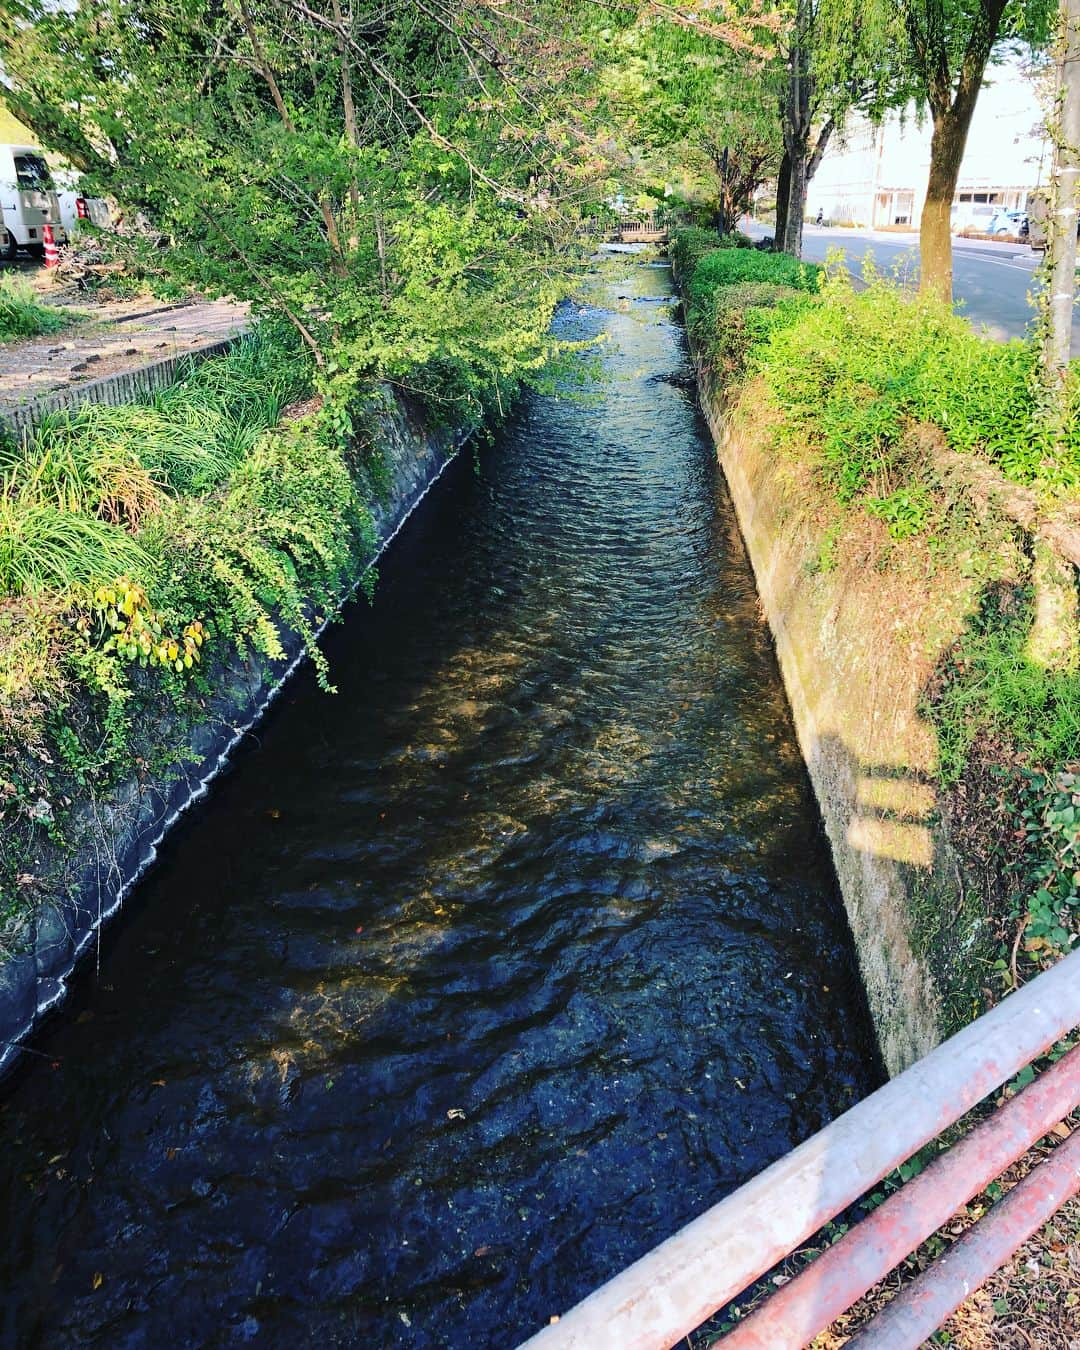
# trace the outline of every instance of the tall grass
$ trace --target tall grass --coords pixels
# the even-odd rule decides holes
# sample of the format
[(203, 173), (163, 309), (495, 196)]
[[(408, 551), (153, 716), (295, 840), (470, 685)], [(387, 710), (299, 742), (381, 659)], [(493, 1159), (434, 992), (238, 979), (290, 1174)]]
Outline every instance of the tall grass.
[(39, 594), (47, 590), (66, 592), (104, 578), (112, 578), (128, 573), (146, 577), (152, 569), (151, 559), (138, 542), (121, 528), (103, 520), (70, 512), (53, 503), (0, 494), (0, 582), (9, 594)]
[(56, 331), (66, 326), (70, 321), (69, 317), (60, 311), (42, 305), (37, 302), (32, 287), (25, 281), (12, 277), (0, 278), (0, 342), (37, 336)]
[(178, 383), (145, 402), (114, 407), (92, 403), (43, 417), (32, 443), (0, 443), (0, 593), (18, 594), (112, 579), (123, 572), (145, 577), (148, 556), (132, 539), (170, 497), (205, 495), (230, 478), (264, 433), (278, 422), (285, 404), (309, 391), (310, 367), (291, 340), (274, 330), (256, 331), (223, 357), (188, 366)]

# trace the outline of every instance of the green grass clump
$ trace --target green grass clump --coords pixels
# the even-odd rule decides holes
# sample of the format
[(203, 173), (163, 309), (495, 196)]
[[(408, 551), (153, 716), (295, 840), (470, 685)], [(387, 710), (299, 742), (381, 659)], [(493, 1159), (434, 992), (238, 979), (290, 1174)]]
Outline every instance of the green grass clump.
[(41, 305), (36, 299), (32, 287), (24, 281), (13, 277), (0, 278), (0, 342), (34, 337), (57, 331), (70, 323), (69, 317), (56, 309)]
[(0, 493), (0, 584), (8, 594), (36, 595), (48, 590), (65, 592), (104, 577), (116, 577), (132, 570), (145, 575), (151, 566), (149, 556), (134, 538), (110, 522), (69, 511), (54, 503)]
[(266, 329), (249, 336), (225, 356), (187, 367), (179, 382), (147, 402), (115, 407), (91, 404), (44, 417), (34, 440), (20, 445), (9, 439), (0, 441), (0, 595), (60, 597), (126, 576), (149, 585), (161, 571), (158, 550), (147, 546), (146, 532), (173, 499), (201, 498), (235, 475), (280, 417), (284, 405), (310, 391), (311, 368), (292, 339), (281, 331)]
[(948, 678), (933, 705), (932, 715), (938, 733), (943, 779), (954, 783), (960, 776), (978, 736), (1004, 737), (1020, 747), (1029, 766), (1060, 765), (1080, 758), (1080, 672), (1074, 669), (1049, 667), (1032, 660), (1026, 645), (1034, 615), (1032, 594), (991, 591), (951, 658)]
[(265, 432), (278, 422), (284, 405), (308, 391), (311, 371), (290, 337), (267, 330), (246, 338), (224, 357), (190, 365), (179, 382), (147, 402), (114, 407), (90, 403), (43, 417), (32, 443), (0, 442), (0, 593), (16, 595), (95, 584), (126, 573), (148, 582), (148, 555), (132, 539), (175, 497), (203, 495), (228, 479), (252, 452)]

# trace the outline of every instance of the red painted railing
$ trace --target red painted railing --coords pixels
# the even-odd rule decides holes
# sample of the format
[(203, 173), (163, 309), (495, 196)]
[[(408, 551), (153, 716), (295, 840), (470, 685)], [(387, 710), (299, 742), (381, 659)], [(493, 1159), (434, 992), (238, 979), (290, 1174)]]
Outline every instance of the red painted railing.
[[(913, 1154), (1080, 1025), (1080, 949), (1016, 992), (620, 1274), (526, 1344), (533, 1350), (667, 1350), (705, 1322)], [(851, 1230), (718, 1343), (726, 1350), (799, 1350), (1080, 1103), (1080, 1047), (1072, 1050)], [(1066, 1200), (1080, 1191), (1080, 1130), (1064, 1142), (917, 1279), (911, 1282), (851, 1344), (889, 1350), (913, 1350)]]

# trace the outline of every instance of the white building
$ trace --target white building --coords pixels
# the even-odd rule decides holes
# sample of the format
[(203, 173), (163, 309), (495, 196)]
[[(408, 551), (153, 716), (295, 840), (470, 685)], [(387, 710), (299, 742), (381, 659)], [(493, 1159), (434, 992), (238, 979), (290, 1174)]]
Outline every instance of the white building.
[[(920, 121), (913, 105), (903, 113), (891, 113), (879, 127), (860, 117), (851, 118), (845, 132), (829, 146), (808, 189), (807, 214), (813, 219), (820, 210), (827, 221), (870, 227), (905, 226), (918, 229), (929, 173), (931, 128), (928, 116)], [(980, 94), (970, 131), (953, 210), (954, 229), (987, 223), (996, 210), (1024, 208), (1028, 192), (1044, 184), (1050, 167), (1051, 150), (1034, 81), (1014, 61), (992, 69)]]

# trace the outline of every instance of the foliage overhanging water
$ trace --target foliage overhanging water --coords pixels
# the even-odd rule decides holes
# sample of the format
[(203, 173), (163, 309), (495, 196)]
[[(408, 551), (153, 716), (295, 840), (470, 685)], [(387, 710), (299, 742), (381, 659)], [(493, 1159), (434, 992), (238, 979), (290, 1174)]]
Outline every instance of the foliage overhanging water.
[(863, 1095), (879, 1074), (841, 905), (733, 513), (688, 389), (690, 374), (665, 269), (615, 263), (609, 308), (564, 306), (556, 325), (567, 338), (611, 332), (602, 356), (610, 378), (592, 402), (533, 397), (478, 465), (459, 464), (389, 555), (373, 610), (356, 610), (328, 642), (337, 698), (302, 677), (209, 807), (170, 846), (103, 958), (0, 1109), (4, 1344), (297, 1344), (510, 1347)]

